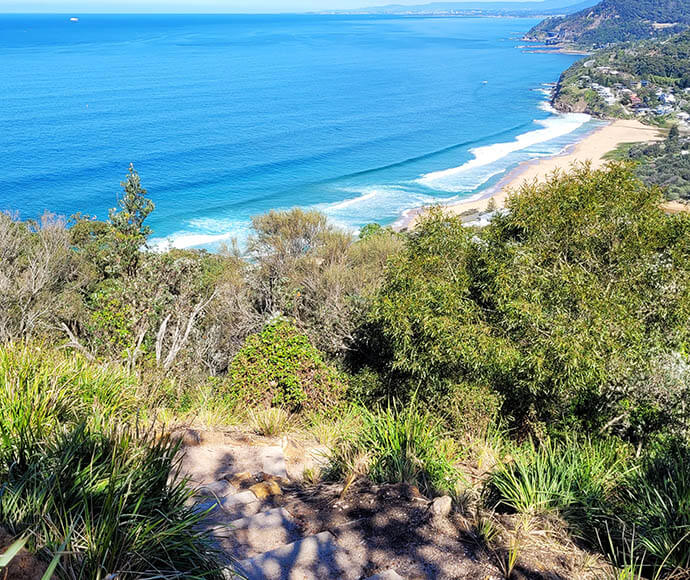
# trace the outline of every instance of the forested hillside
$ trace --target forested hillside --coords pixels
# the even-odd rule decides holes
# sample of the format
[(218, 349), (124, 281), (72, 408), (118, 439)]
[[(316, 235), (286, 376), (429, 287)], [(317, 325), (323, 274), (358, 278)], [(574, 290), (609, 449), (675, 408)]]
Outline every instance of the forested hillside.
[(690, 25), (690, 0), (644, 0), (632, 2), (628, 0), (604, 0), (595, 6), (564, 17), (548, 18), (530, 30), (526, 35), (526, 39), (555, 44), (575, 44), (587, 47), (601, 47), (612, 43), (666, 36), (683, 31)]

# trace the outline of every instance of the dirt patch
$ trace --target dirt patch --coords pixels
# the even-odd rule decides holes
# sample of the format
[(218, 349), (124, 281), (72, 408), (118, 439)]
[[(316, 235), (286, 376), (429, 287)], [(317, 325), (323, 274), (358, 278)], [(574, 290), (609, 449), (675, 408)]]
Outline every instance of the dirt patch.
[[(447, 518), (434, 516), (430, 509), (431, 502), (414, 487), (406, 484), (376, 485), (360, 480), (350, 488), (345, 496), (341, 497), (343, 485), (323, 483), (309, 486), (299, 485), (284, 486), (284, 494), (280, 501), (298, 522), (305, 533), (332, 532), (343, 547), (359, 562), (364, 562), (369, 574), (391, 567), (407, 580), (426, 579), (497, 580), (508, 577), (504, 568), (511, 536), (518, 524), (508, 516), (497, 522), (506, 532), (505, 542), (496, 541), (496, 546), (489, 548), (479, 540), (470, 519), (456, 512)], [(588, 571), (587, 566), (595, 562), (594, 558), (571, 545), (562, 545), (562, 535), (529, 528), (519, 540), (519, 558), (510, 576), (511, 580), (572, 580), (599, 577)]]
[[(47, 565), (36, 556), (32, 554), (23, 548), (13, 559), (8, 566), (0, 570), (0, 580), (35, 580), (41, 578), (47, 569)], [(7, 548), (17, 539), (10, 535), (4, 528), (0, 527), (0, 554), (4, 553)]]

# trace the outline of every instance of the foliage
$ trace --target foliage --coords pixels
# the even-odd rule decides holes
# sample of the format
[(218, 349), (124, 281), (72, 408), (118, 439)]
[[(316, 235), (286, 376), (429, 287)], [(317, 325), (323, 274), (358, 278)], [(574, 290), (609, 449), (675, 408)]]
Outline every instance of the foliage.
[(158, 439), (152, 434), (137, 435), (134, 431), (118, 422), (135, 412), (136, 406), (127, 396), (132, 384), (124, 376), (88, 366), (81, 361), (70, 362), (36, 350), (10, 346), (0, 352), (0, 519), (12, 534), (30, 537), (29, 547), (49, 558), (58, 553), (62, 553), (56, 573), (59, 578), (103, 579), (111, 573), (123, 578), (159, 577), (174, 578), (219, 578), (220, 574), (205, 536), (195, 529), (202, 515), (186, 505), (190, 494), (184, 482), (177, 478), (176, 464), (177, 446), (165, 438)]
[(79, 298), (78, 293), (80, 283), (76, 257), (70, 251), (69, 237), (64, 228), (64, 221), (50, 214), (45, 214), (39, 221), (20, 222), (16, 216), (0, 211), (0, 343), (20, 338), (30, 338), (53, 334), (55, 320), (72, 313)]
[(393, 405), (373, 411), (361, 408), (362, 425), (360, 430), (347, 434), (333, 449), (330, 467), (330, 476), (366, 475), (376, 482), (389, 483), (406, 482), (417, 486), (428, 495), (451, 491), (459, 474), (453, 464), (453, 458), (444, 452), (443, 444), (444, 434), (433, 416), (414, 405), (399, 407)]
[(558, 442), (549, 440), (540, 445), (529, 442), (513, 450), (509, 460), (499, 465), (492, 475), (487, 490), (487, 501), (512, 510), (533, 514), (555, 511), (565, 518), (574, 533), (593, 546), (602, 549), (634, 578), (669, 577), (690, 570), (690, 524), (688, 508), (690, 497), (687, 462), (690, 457), (687, 445), (674, 441), (665, 441), (652, 445), (649, 452), (639, 460), (634, 458), (616, 441), (596, 441), (569, 438)]
[(690, 270), (687, 240), (690, 224), (687, 216), (666, 217), (658, 206), (661, 194), (637, 182), (628, 166), (614, 164), (596, 172), (580, 166), (567, 175), (555, 175), (545, 184), (527, 186), (509, 201), (509, 213), (497, 218), (478, 235), (463, 227), (459, 219), (434, 213), (409, 237), (404, 251), (390, 265), (361, 342), (359, 364), (378, 369), (387, 379), (391, 394), (404, 398), (416, 391), (424, 401), (438, 401), (458, 390), (488, 385), (502, 397), (503, 417), (513, 417), (517, 427), (541, 421), (555, 430), (577, 424), (589, 430), (612, 429), (635, 439), (649, 436), (654, 428), (679, 421), (688, 429), (682, 409), (674, 402), (686, 392), (687, 382), (663, 388), (678, 389), (653, 423), (629, 424), (639, 410), (653, 402), (644, 384), (659, 361), (676, 352), (687, 352), (688, 274)]
[(274, 437), (282, 435), (288, 431), (291, 423), (291, 415), (281, 408), (277, 407), (271, 407), (271, 408), (255, 410), (250, 411), (249, 417), (250, 423), (255, 431), (260, 435), (268, 437)]
[(515, 448), (510, 452), (508, 460), (501, 463), (491, 476), (489, 487), (489, 497), (498, 502), (496, 506), (534, 515), (558, 511), (580, 534), (590, 530), (592, 516), (591, 512), (607, 502), (617, 485), (621, 483), (629, 466), (629, 460), (624, 449), (615, 441), (601, 441), (581, 440), (571, 437), (559, 442), (549, 439), (539, 444), (531, 440)]
[(244, 406), (263, 407), (278, 406), (292, 411), (323, 408), (337, 404), (343, 392), (343, 384), (336, 370), (324, 361), (318, 350), (314, 348), (307, 337), (299, 332), (292, 323), (284, 319), (279, 319), (263, 327), (262, 331), (249, 337), (231, 363), (222, 390), (234, 399), (242, 402)]
[(564, 17), (547, 18), (529, 31), (526, 36), (541, 41), (574, 43), (585, 46), (600, 46), (612, 43), (645, 38), (652, 36), (665, 36), (685, 30), (690, 24), (690, 5), (687, 0), (643, 0), (635, 2), (624, 0), (603, 0), (596, 5)]
[(367, 306), (367, 297), (377, 289), (388, 256), (397, 252), (401, 244), (399, 237), (391, 231), (374, 225), (364, 228), (364, 234), (359, 240), (327, 223), (326, 216), (317, 212), (294, 209), (286, 212), (273, 211), (253, 219), (254, 234), (250, 237), (248, 245), (250, 256), (256, 265), (251, 274), (251, 283), (256, 289), (259, 308), (269, 316), (280, 314), (290, 316), (320, 350), (335, 356), (341, 355), (350, 346), (353, 331)]
[(658, 143), (636, 145), (628, 148), (626, 158), (636, 163), (636, 173), (644, 183), (651, 185), (655, 184), (662, 188), (667, 200), (690, 200), (690, 140), (670, 135), (666, 140)]
[(685, 444), (672, 440), (659, 442), (652, 446), (641, 462), (640, 468), (631, 473), (620, 495), (620, 506), (619, 517), (625, 525), (618, 534), (631, 545), (635, 537), (640, 560), (645, 559), (649, 565), (656, 564), (672, 570), (690, 570), (690, 475), (688, 468), (690, 448)]
[[(659, 106), (665, 103), (663, 93), (675, 93), (672, 109), (679, 113), (686, 101), (683, 89), (690, 87), (690, 31), (663, 39), (645, 39), (616, 45), (596, 51), (570, 66), (560, 76), (553, 99), (556, 109), (567, 111), (580, 111), (607, 118), (629, 118), (635, 110), (633, 99), (637, 99), (635, 104), (647, 113), (640, 118), (645, 122), (663, 126), (668, 120), (668, 113), (663, 109), (659, 110)], [(616, 92), (620, 101), (612, 105), (593, 89), (597, 84)], [(628, 105), (629, 113), (620, 104)]]

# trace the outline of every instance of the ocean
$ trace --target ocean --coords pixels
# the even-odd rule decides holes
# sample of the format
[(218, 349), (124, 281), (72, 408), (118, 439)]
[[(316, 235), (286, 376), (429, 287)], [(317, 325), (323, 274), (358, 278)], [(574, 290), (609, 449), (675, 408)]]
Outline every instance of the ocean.
[(129, 164), (133, 162), (157, 207), (150, 219), (154, 246), (217, 248), (219, 243), (246, 239), (252, 215), (297, 206), (324, 211), (335, 224), (354, 230), (369, 222), (392, 224), (413, 207), (477, 196), (523, 160), (557, 153), (598, 125), (584, 114), (559, 115), (549, 109), (546, 86), (578, 58), (572, 55), (527, 53), (519, 48), (521, 36), (537, 19), (398, 17), (303, 15), (228, 16), (208, 15), (0, 15), (0, 149), (4, 166), (0, 178), (0, 209), (17, 210), (22, 218), (34, 218), (46, 211), (68, 216), (80, 211), (103, 219), (114, 205)]

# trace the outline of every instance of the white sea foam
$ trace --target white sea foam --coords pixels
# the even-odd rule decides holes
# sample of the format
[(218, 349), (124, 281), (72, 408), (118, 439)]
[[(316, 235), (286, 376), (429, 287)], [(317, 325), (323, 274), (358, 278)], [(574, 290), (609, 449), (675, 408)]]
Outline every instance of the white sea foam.
[(367, 221), (367, 215), (372, 220), (399, 215), (404, 209), (417, 207), (439, 201), (436, 197), (421, 192), (416, 188), (411, 188), (404, 185), (372, 185), (359, 188), (351, 187), (342, 189), (347, 193), (356, 193), (356, 197), (349, 197), (342, 201), (328, 204), (321, 204), (315, 207), (326, 214), (333, 222), (347, 223)]
[(372, 188), (358, 196), (328, 205), (327, 207), (330, 211), (335, 212), (345, 209), (357, 204), (360, 204), (369, 200), (373, 199), (381, 194), (381, 190), (378, 188)]
[(246, 239), (249, 224), (241, 221), (210, 218), (194, 218), (185, 224), (189, 229), (177, 231), (165, 238), (152, 238), (149, 244), (154, 251), (164, 251), (171, 248), (181, 249), (196, 248), (214, 248), (224, 242), (229, 242), (234, 239), (242, 242)]
[[(571, 113), (555, 115), (544, 120), (535, 121), (541, 128), (518, 135), (514, 141), (498, 143), (471, 149), (472, 159), (460, 166), (423, 175), (417, 182), (429, 188), (447, 192), (466, 191), (478, 187), (493, 176), (504, 171), (506, 167), (491, 166), (515, 153), (537, 145), (566, 135), (576, 130), (589, 121), (591, 117), (585, 114)], [(554, 112), (548, 102), (544, 102), (540, 107), (547, 111)]]

